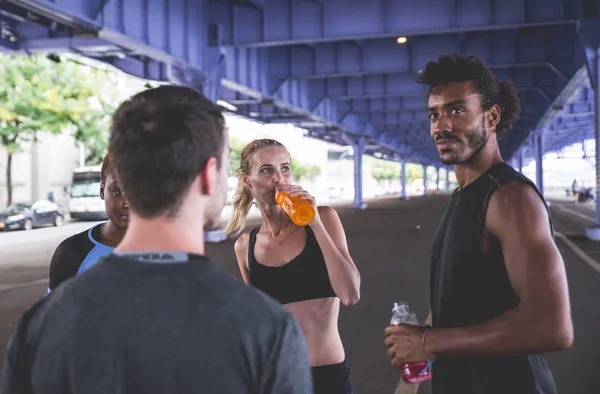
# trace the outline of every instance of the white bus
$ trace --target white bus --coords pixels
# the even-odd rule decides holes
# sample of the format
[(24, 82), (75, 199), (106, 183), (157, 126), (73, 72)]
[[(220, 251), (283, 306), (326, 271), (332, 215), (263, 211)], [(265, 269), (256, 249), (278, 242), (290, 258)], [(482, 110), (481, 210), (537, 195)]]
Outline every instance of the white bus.
[(100, 197), (101, 171), (101, 166), (94, 166), (82, 167), (74, 169), (70, 193), (69, 208), (71, 219), (90, 220), (107, 220), (104, 202)]

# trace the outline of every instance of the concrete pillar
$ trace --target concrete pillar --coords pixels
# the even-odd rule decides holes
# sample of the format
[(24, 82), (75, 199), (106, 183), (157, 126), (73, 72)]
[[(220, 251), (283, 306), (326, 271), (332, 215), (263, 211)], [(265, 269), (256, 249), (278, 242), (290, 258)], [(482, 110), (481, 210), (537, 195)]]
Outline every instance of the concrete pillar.
[(406, 160), (402, 160), (401, 165), (401, 180), (400, 178), (401, 184), (401, 198), (405, 200), (407, 199), (406, 186), (407, 183), (406, 168), (407, 163)]
[(365, 209), (366, 205), (363, 200), (362, 193), (362, 158), (365, 148), (365, 137), (360, 136), (362, 137), (358, 137), (353, 145), (354, 149), (354, 182), (355, 186), (354, 201), (351, 207), (358, 209)]
[(427, 184), (428, 179), (427, 178), (427, 172), (428, 166), (424, 164), (423, 167), (423, 174), (424, 190), (423, 195), (426, 196), (428, 195)]
[(536, 184), (542, 196), (544, 195), (543, 174), (543, 150), (544, 136), (543, 131), (536, 132), (535, 139), (534, 138), (535, 144), (536, 170)]

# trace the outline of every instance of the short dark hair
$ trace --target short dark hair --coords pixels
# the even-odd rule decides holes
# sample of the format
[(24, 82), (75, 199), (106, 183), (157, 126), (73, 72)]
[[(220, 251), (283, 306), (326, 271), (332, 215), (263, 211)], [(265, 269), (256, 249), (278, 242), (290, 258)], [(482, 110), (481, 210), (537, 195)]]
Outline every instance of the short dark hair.
[(518, 95), (511, 79), (502, 81), (496, 76), (491, 71), (480, 59), (474, 56), (466, 56), (456, 53), (441, 54), (435, 62), (428, 62), (425, 67), (420, 73), (417, 82), (423, 84), (429, 85), (429, 94), (439, 86), (454, 82), (463, 82), (472, 81), (476, 93), (480, 95), (482, 110), (487, 111), (494, 105), (498, 105), (501, 111), (500, 120), (496, 127), (496, 135), (501, 138), (506, 130), (510, 130), (514, 121), (519, 117), (520, 112)]
[(118, 174), (132, 210), (144, 218), (152, 218), (165, 213), (172, 217), (177, 215), (183, 197), (196, 176), (203, 170), (210, 157), (216, 157), (219, 166), (223, 165), (220, 159), (226, 142), (224, 132), (224, 118), (220, 108), (196, 90), (182, 86), (165, 85), (136, 94), (119, 107), (113, 116), (109, 148), (112, 164)]
[(111, 170), (111, 164), (108, 152), (104, 157), (101, 167), (101, 188), (104, 188), (106, 185), (106, 181), (109, 174)]

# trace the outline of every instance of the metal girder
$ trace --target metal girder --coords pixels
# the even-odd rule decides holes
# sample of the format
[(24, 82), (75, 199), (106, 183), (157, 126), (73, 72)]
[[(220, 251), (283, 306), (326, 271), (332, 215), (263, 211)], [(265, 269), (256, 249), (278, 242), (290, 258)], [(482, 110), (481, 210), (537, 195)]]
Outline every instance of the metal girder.
[(330, 0), (321, 2), (294, 0), (267, 0), (264, 11), (232, 6), (227, 23), (231, 27), (226, 36), (226, 44), (236, 46), (278, 46), (347, 40), (363, 40), (367, 39), (424, 36), (445, 33), (472, 32), (487, 30), (507, 30), (525, 27), (555, 26), (565, 24), (573, 24), (578, 16), (576, 2), (565, 2), (561, 0), (506, 0), (502, 2), (491, 0), (437, 0), (404, 2), (391, 0)]
[[(527, 136), (526, 130), (539, 128), (538, 118), (544, 119), (547, 131), (573, 128), (574, 122), (585, 122), (593, 110), (591, 89), (578, 91), (577, 99), (563, 106), (568, 87), (575, 84), (572, 78), (585, 56), (574, 44), (576, 35), (574, 21), (581, 16), (577, 2), (562, 0), (484, 0), (427, 0), (415, 1), (385, 0), (331, 0), (325, 1), (281, 0), (5, 0), (0, 2), (0, 23), (10, 34), (0, 41), (0, 46), (8, 51), (46, 52), (68, 50), (110, 63), (131, 74), (148, 79), (166, 80), (201, 88), (212, 100), (232, 98), (240, 107), (239, 113), (258, 115), (264, 102), (264, 111), (276, 113), (253, 118), (275, 122), (295, 122), (317, 132), (317, 137), (332, 143), (343, 143), (339, 136), (342, 131), (361, 136), (404, 155), (418, 155), (421, 162), (431, 164), (439, 161), (439, 155), (427, 136), (428, 123), (425, 117), (425, 89), (413, 81), (419, 69), (443, 52), (455, 51), (477, 55), (485, 61), (501, 79), (512, 78), (519, 90), (523, 114), (516, 126), (519, 131), (511, 133), (499, 146), (510, 155)], [(423, 131), (423, 137), (407, 138), (402, 129)], [(394, 39), (401, 35), (408, 37), (405, 45), (398, 45)], [(590, 37), (588, 25), (582, 23), (585, 38)], [(27, 20), (28, 13), (35, 14), (38, 20)]]
[(586, 126), (594, 121), (594, 114), (590, 115), (586, 115), (579, 117), (568, 117), (570, 118), (558, 117), (552, 124), (548, 125), (547, 130), (552, 130), (558, 127), (564, 126), (565, 127), (575, 127)]
[(594, 139), (594, 131), (593, 129), (583, 133), (574, 134), (567, 138), (560, 139), (554, 140), (550, 140), (546, 142), (545, 153), (554, 152), (563, 149), (567, 146), (572, 145), (577, 142), (573, 142), (576, 137), (580, 141), (583, 139)]
[(576, 131), (582, 128), (592, 128), (594, 127), (593, 120), (592, 121), (584, 122), (579, 122), (575, 124), (571, 125), (550, 126), (552, 127), (546, 130), (559, 133), (565, 132), (566, 133), (573, 131)]
[(309, 89), (307, 81), (295, 80), (287, 80), (281, 81), (274, 78), (267, 78), (268, 73), (277, 63), (278, 59), (270, 57), (265, 49), (227, 48), (227, 58), (231, 60), (227, 63), (225, 86), (260, 100), (272, 100), (279, 106), (293, 112), (305, 114), (308, 120), (320, 121), (330, 127), (343, 125), (351, 133), (357, 135), (369, 134), (364, 132), (368, 127), (362, 122), (355, 122), (353, 117), (349, 117), (344, 121), (338, 117), (335, 104), (331, 100), (312, 99), (309, 94)]
[(363, 77), (339, 78), (324, 80), (310, 80), (311, 96), (332, 100), (380, 99), (385, 98), (404, 97), (421, 99), (424, 103), (426, 96), (426, 91), (425, 87), (416, 83), (414, 75), (404, 74), (389, 75), (375, 75)]
[(125, 57), (126, 50), (120, 46), (103, 39), (93, 38), (65, 37), (58, 38), (42, 38), (24, 40), (19, 47), (28, 53), (41, 53), (64, 52), (65, 50), (84, 55), (88, 53), (94, 57), (99, 56), (106, 56), (104, 57), (114, 56)]
[(594, 128), (588, 128), (588, 129), (567, 135), (563, 136), (559, 138), (548, 139), (548, 151), (552, 151), (558, 149), (562, 149), (566, 146), (576, 143), (585, 139), (594, 139)]
[(236, 6), (246, 7), (250, 7), (254, 9), (261, 10), (265, 7), (266, 3), (266, 0), (224, 0), (224, 1)]
[(424, 145), (424, 143), (432, 144), (430, 135), (427, 131), (411, 130), (394, 130), (392, 131), (387, 131), (381, 132), (376, 135), (377, 138), (388, 142), (392, 141), (395, 139), (403, 143), (408, 144), (406, 143), (416, 142), (420, 145)]
[[(0, 6), (0, 10), (10, 10), (9, 17), (18, 22), (21, 29), (25, 30), (15, 50), (29, 52), (70, 51), (111, 63), (126, 72), (142, 78), (154, 77), (157, 73), (147, 73), (148, 66), (167, 70), (163, 75), (175, 77), (170, 81), (205, 89), (211, 98), (219, 98), (220, 80), (224, 73), (224, 59), (220, 49), (222, 42), (221, 31), (218, 26), (209, 24), (210, 0), (204, 0), (53, 0), (6, 0)], [(51, 23), (47, 26), (42, 26), (36, 21), (19, 20), (19, 12), (33, 13), (49, 19)], [(67, 27), (60, 31), (57, 27)]]
[(356, 77), (377, 74), (411, 74), (416, 78), (418, 70), (443, 52), (459, 52), (478, 56), (496, 73), (505, 73), (522, 69), (529, 72), (541, 69), (566, 83), (573, 71), (570, 67), (564, 68), (564, 58), (552, 58), (554, 53), (548, 46), (569, 44), (563, 40), (555, 41), (560, 36), (566, 34), (576, 39), (574, 28), (568, 28), (546, 31), (542, 29), (524, 32), (512, 31), (496, 34), (492, 32), (482, 32), (470, 35), (446, 35), (416, 38), (404, 45), (399, 45), (393, 40), (370, 40), (358, 42), (343, 42), (327, 43), (310, 46), (305, 45), (269, 48), (269, 54), (283, 60), (281, 64), (290, 65), (289, 69), (282, 68), (279, 78), (310, 79)]
[[(593, 91), (589, 85), (589, 79), (586, 74), (587, 71), (585, 67), (581, 67), (575, 74), (546, 111), (534, 129), (548, 129), (547, 134), (554, 138), (555, 128), (557, 124), (566, 124), (569, 122), (585, 120), (593, 116)], [(560, 140), (563, 144), (559, 147), (569, 145), (575, 141), (572, 133), (561, 133)], [(525, 149), (528, 143), (525, 139), (521, 148)], [(558, 146), (553, 141), (553, 150)], [(515, 150), (520, 148), (516, 146)]]
[[(318, 116), (312, 120), (325, 121), (330, 126), (338, 126), (358, 135), (374, 136), (381, 127), (374, 129), (376, 115), (372, 114), (368, 117), (361, 116), (354, 111), (369, 111), (393, 108), (400, 110), (400, 116), (391, 119), (401, 121), (411, 121), (425, 118), (425, 87), (414, 84), (420, 91), (405, 92), (400, 90), (404, 84), (414, 83), (414, 79), (410, 80), (408, 75), (373, 75), (361, 79), (379, 79), (379, 84), (367, 85), (372, 89), (379, 89), (378, 93), (396, 92), (404, 96), (378, 98), (355, 98), (361, 92), (352, 91), (345, 97), (336, 97), (340, 100), (331, 100), (314, 88), (314, 83), (323, 83), (323, 80), (305, 80), (264, 78), (264, 71), (274, 72), (279, 68), (288, 67), (290, 59), (272, 56), (270, 50), (250, 48), (228, 48), (228, 58), (236, 61), (228, 64), (228, 77), (232, 77), (238, 82), (238, 86), (251, 87), (255, 88), (257, 100), (268, 99), (289, 103), (295, 110), (307, 113), (327, 107), (326, 116)], [(536, 102), (549, 102), (549, 95), (555, 92), (547, 92), (536, 86), (523, 86), (519, 88), (523, 94), (529, 92), (538, 96)], [(539, 118), (540, 105), (536, 104), (538, 110), (525, 102), (523, 106), (527, 111), (537, 114), (535, 119)], [(344, 82), (344, 78), (325, 80), (329, 85)], [(407, 119), (402, 111), (408, 108), (414, 109)], [(252, 105), (253, 101), (246, 102), (241, 105)], [(385, 85), (391, 84), (392, 90)], [(383, 130), (388, 130), (384, 124)]]
[(99, 19), (103, 28), (99, 33), (99, 38), (104, 38), (112, 42), (118, 42), (121, 46), (138, 52), (154, 59), (180, 66), (184, 66), (203, 71), (207, 65), (204, 55), (208, 40), (208, 22), (209, 0), (192, 1), (188, 0), (168, 0), (164, 1), (148, 0), (110, 0), (104, 5)]
[[(359, 115), (372, 115), (391, 116), (395, 119), (416, 120), (427, 120), (426, 107), (426, 102), (424, 98), (398, 97), (389, 97), (378, 99), (364, 99), (340, 100), (336, 102), (336, 107), (340, 113), (351, 113)], [(521, 102), (521, 118), (526, 118), (530, 116), (536, 119), (540, 118), (540, 111), (526, 103)]]
[(0, 46), (7, 52), (23, 51), (23, 43), (40, 38), (57, 37), (92, 37), (96, 35), (99, 27), (91, 22), (57, 11), (53, 14), (53, 9), (46, 4), (29, 1), (21, 1), (5, 0), (0, 3)]
[[(335, 100), (378, 99), (389, 98), (408, 98), (417, 100), (409, 101), (408, 105), (413, 107), (420, 101), (425, 109), (426, 87), (416, 83), (414, 75), (402, 74), (386, 74), (384, 75), (373, 75), (364, 77), (339, 78), (320, 81), (310, 80), (311, 97), (318, 97), (322, 99)], [(535, 78), (532, 74), (528, 85), (516, 85), (517, 92), (533, 92), (545, 101), (547, 106), (551, 104), (554, 96), (560, 92), (562, 85), (550, 84), (543, 87), (534, 85)], [(303, 79), (295, 82), (305, 82)], [(524, 77), (522, 82), (526, 82)]]
[(593, 126), (585, 129), (577, 130), (567, 133), (563, 133), (556, 135), (551, 136), (550, 134), (546, 136), (548, 143), (563, 149), (566, 145), (570, 145), (576, 143), (585, 139), (594, 139), (594, 131)]
[[(279, 86), (271, 93), (252, 88), (243, 83), (226, 78), (223, 81), (223, 86), (229, 89), (234, 90), (259, 100), (269, 100), (278, 107), (285, 110), (306, 117), (301, 121), (315, 121), (323, 123), (326, 127), (337, 127), (341, 126), (338, 122), (336, 115), (334, 104), (329, 101), (324, 101), (315, 105), (309, 102), (305, 84), (300, 83), (300, 81), (287, 81)], [(345, 125), (347, 131), (356, 135), (363, 135), (364, 125), (352, 123), (352, 118), (348, 118)], [(243, 68), (243, 63), (238, 63), (235, 68)], [(253, 74), (251, 74), (249, 79), (252, 79)]]
[[(107, 58), (114, 56), (121, 59), (130, 55), (142, 57), (172, 65), (188, 67), (184, 60), (180, 59), (157, 48), (150, 42), (140, 42), (140, 37), (117, 33), (106, 28), (105, 23), (117, 25), (123, 32), (127, 27), (128, 33), (140, 29), (147, 30), (149, 22), (147, 14), (152, 6), (150, 2), (144, 4), (138, 1), (128, 2), (129, 10), (146, 17), (145, 19), (128, 18), (125, 25), (123, 2), (115, 0), (110, 2), (97, 0), (78, 1), (72, 0), (57, 0), (52, 2), (40, 0), (36, 1), (28, 0), (6, 0), (0, 7), (3, 12), (8, 12), (8, 17), (18, 22), (17, 32), (21, 34), (14, 50), (29, 53), (41, 53), (69, 51), (96, 58)], [(104, 10), (105, 5), (107, 10), (117, 9), (113, 16), (118, 22), (105, 17)], [(123, 71), (132, 73), (130, 69)]]
[[(94, 21), (95, 17), (93, 11), (98, 9), (103, 0), (88, 0), (84, 1), (74, 0), (57, 0), (53, 1), (45, 0), (2, 0), (8, 5), (2, 5), (1, 9), (7, 7), (10, 11), (18, 9), (27, 12), (29, 16), (33, 16), (32, 21), (40, 17), (44, 18), (70, 28), (74, 32), (80, 34), (92, 34), (100, 29), (99, 24)], [(11, 5), (17, 8), (12, 8)]]

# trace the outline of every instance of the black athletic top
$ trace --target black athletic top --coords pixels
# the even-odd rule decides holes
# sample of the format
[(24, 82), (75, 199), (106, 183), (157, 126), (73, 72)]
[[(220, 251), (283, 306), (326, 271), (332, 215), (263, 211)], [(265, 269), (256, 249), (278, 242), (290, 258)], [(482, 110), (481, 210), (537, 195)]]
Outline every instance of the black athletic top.
[(48, 291), (52, 291), (60, 284), (70, 278), (82, 273), (97, 263), (103, 257), (111, 253), (115, 248), (103, 244), (99, 241), (101, 228), (101, 223), (89, 229), (68, 238), (61, 242), (55, 251), (51, 261), (49, 273), (49, 282)]
[[(489, 252), (484, 255), (481, 251), (481, 243), (484, 233), (488, 203), (492, 193), (507, 183), (516, 180), (528, 184), (543, 198), (534, 184), (507, 164), (499, 162), (466, 187), (453, 193), (434, 238), (431, 265), (431, 287), (432, 325), (436, 328), (445, 328), (475, 325), (496, 317), (515, 307), (519, 301), (512, 287), (506, 270), (501, 243), (494, 236)], [(439, 354), (433, 364), (433, 377), (432, 386), (434, 394), (507, 394), (556, 394), (554, 379), (542, 355), (518, 356), (460, 357)]]
[(256, 237), (260, 227), (251, 231), (248, 254), (248, 261), (251, 285), (263, 291), (283, 304), (313, 299), (337, 297), (330, 282), (324, 257), (310, 226), (305, 226), (306, 235), (307, 237), (305, 246), (301, 253), (291, 261), (280, 267), (274, 267), (266, 266), (256, 261), (254, 254), (254, 248)]

